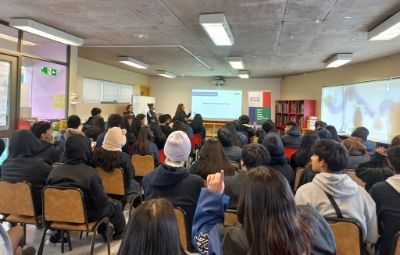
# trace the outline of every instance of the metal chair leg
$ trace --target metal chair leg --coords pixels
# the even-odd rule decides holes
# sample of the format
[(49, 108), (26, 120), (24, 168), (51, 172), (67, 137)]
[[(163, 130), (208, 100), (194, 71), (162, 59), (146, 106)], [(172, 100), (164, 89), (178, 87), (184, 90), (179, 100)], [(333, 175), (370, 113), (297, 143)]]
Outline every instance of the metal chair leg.
[(46, 234), (48, 228), (46, 227), (44, 227), (42, 236), (38, 251), (37, 255), (38, 253), (38, 255), (42, 255), (43, 253), (45, 238)]
[(83, 231), (81, 231), (80, 234), (80, 239), (82, 239)]
[(25, 244), (26, 246), (26, 224), (22, 224), (23, 230), (23, 238), (21, 246), (22, 244), (22, 248)]
[(61, 253), (64, 253), (64, 230), (61, 230)]
[(108, 255), (110, 255), (110, 245), (111, 233), (112, 235), (111, 230), (111, 228), (109, 223), (109, 219), (107, 218), (105, 222), (106, 222), (106, 227), (107, 225), (106, 229), (107, 233), (106, 231), (107, 237), (107, 241)]
[(93, 232), (91, 246), (91, 250), (90, 254), (93, 255), (94, 254), (93, 251), (94, 253), (94, 248), (96, 236), (97, 232), (96, 234), (97, 231), (96, 230)]
[(67, 235), (68, 241), (69, 250), (72, 251), (72, 246), (71, 242), (70, 233), (71, 232), (67, 231)]

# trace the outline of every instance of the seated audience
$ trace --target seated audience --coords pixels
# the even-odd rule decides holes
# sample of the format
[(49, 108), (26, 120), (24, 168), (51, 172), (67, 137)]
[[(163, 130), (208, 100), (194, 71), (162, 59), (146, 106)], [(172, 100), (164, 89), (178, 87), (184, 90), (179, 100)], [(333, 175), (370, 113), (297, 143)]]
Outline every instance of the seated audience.
[[(334, 141), (326, 140), (320, 140), (314, 150), (311, 158), (312, 170), (318, 173), (314, 178), (313, 181), (302, 186), (297, 190), (295, 198), (297, 205), (310, 205), (317, 209), (323, 217), (354, 218), (361, 226), (363, 242), (368, 245), (375, 244), (378, 238), (378, 234), (376, 212), (376, 207), (373, 200), (365, 189), (358, 185), (343, 171), (349, 163), (349, 156), (345, 147), (341, 144)], [(337, 204), (338, 210), (336, 210), (333, 203)]]
[(180, 255), (184, 255), (185, 253), (182, 249), (179, 237), (179, 229), (175, 214), (174, 209), (169, 201), (160, 197), (159, 199), (151, 199), (146, 201), (136, 208), (131, 217), (126, 230), (119, 250), (118, 255), (159, 255), (163, 254)]
[(276, 133), (277, 133), (277, 130), (273, 121), (269, 119), (267, 120), (262, 124), (262, 128), (265, 132), (267, 134), (271, 132)]
[(333, 140), (334, 140), (338, 142), (342, 142), (342, 141), (338, 135), (336, 128), (332, 125), (328, 125), (324, 128), (330, 132), (333, 138)]
[(153, 135), (149, 127), (143, 126), (140, 130), (136, 141), (132, 148), (133, 154), (148, 155), (152, 155), (154, 158), (156, 167), (159, 163), (159, 152), (157, 146), (154, 144), (153, 139)]
[(263, 255), (267, 254), (292, 255), (319, 254), (336, 254), (336, 247), (333, 233), (324, 218), (320, 216), (316, 210), (309, 206), (295, 206), (293, 194), (288, 183), (281, 174), (267, 167), (258, 167), (250, 170), (244, 182), (238, 205), (238, 220), (240, 224), (224, 227), (224, 205), (229, 198), (223, 195), (224, 185), (224, 179), (223, 172), (211, 175), (207, 179), (207, 188), (202, 189), (193, 224), (192, 240), (200, 254), (237, 255), (245, 255), (252, 254)]
[(345, 146), (349, 153), (349, 163), (347, 167), (349, 169), (357, 169), (357, 167), (361, 164), (366, 162), (370, 159), (367, 152), (365, 147), (359, 139), (354, 137), (350, 137), (346, 139), (345, 139), (343, 143), (344, 147)]
[(246, 136), (241, 132), (239, 131), (239, 127), (238, 123), (234, 122), (228, 122), (230, 123), (226, 123), (224, 127), (230, 130), (231, 131), (232, 137), (231, 142), (233, 146), (237, 146), (238, 147), (243, 148), (245, 144), (248, 144), (248, 140)]
[[(119, 201), (108, 197), (105, 193), (100, 179), (95, 168), (91, 167), (89, 163), (90, 148), (83, 137), (79, 135), (73, 135), (67, 139), (65, 146), (65, 164), (54, 167), (47, 179), (47, 185), (51, 185), (65, 187), (75, 187), (80, 188), (83, 192), (87, 216), (89, 222), (101, 220), (104, 217), (108, 217), (113, 225), (114, 229), (113, 239), (121, 239), (125, 226), (125, 220), (122, 211), (122, 206)], [(50, 243), (57, 243), (61, 238), (60, 232), (57, 232), (52, 234), (49, 240)], [(106, 230), (105, 226), (100, 226), (98, 232), (102, 235), (104, 240), (106, 240)]]
[[(146, 115), (142, 114), (138, 114), (134, 119), (131, 126), (130, 131), (130, 133), (133, 133), (136, 138), (138, 137), (141, 127), (145, 126), (145, 119)], [(129, 130), (128, 128), (127, 131)]]
[(145, 200), (163, 197), (169, 200), (174, 207), (181, 207), (186, 213), (188, 218), (189, 230), (191, 226), (200, 191), (204, 183), (203, 179), (196, 175), (192, 175), (184, 166), (185, 162), (188, 158), (191, 151), (191, 144), (187, 135), (181, 131), (175, 131), (169, 135), (164, 150), (166, 157), (165, 163), (160, 165), (152, 172), (143, 177), (142, 183)]
[(280, 138), (276, 133), (270, 133), (264, 138), (263, 145), (267, 150), (268, 150), (271, 157), (271, 160), (268, 166), (278, 171), (286, 178), (290, 185), (292, 185), (294, 180), (294, 172), (290, 165), (288, 163), (288, 159), (286, 155), (284, 153), (284, 147)]
[(202, 144), (204, 143), (206, 136), (206, 130), (203, 124), (203, 120), (201, 115), (196, 113), (190, 125), (193, 131), (193, 134), (200, 134), (202, 140)]
[(24, 231), (22, 226), (17, 226), (13, 227), (6, 232), (1, 224), (0, 225), (0, 254), (5, 255), (35, 255), (36, 251), (34, 247), (30, 246), (23, 248), (24, 236)]
[(230, 130), (229, 129), (224, 127), (217, 130), (217, 137), (223, 147), (226, 157), (229, 161), (239, 164), (240, 164), (241, 157), (241, 153), (242, 149), (240, 147), (232, 145), (232, 134)]
[(56, 148), (52, 143), (53, 143), (53, 141), (52, 128), (50, 123), (46, 121), (40, 121), (34, 123), (31, 128), (32, 133), (38, 138), (40, 142), (40, 146), (37, 151), (35, 157), (43, 159), (46, 162), (50, 165), (60, 161), (60, 157)]
[(9, 144), (9, 154), (7, 159), (3, 163), (1, 170), (1, 179), (16, 182), (26, 181), (30, 183), (32, 188), (33, 204), (34, 202), (35, 211), (37, 215), (42, 215), (42, 188), (45, 186), (47, 177), (52, 169), (53, 168), (40, 158), (35, 157), (40, 147), (40, 142), (30, 130), (17, 130), (12, 135)]
[(303, 137), (300, 130), (298, 126), (295, 122), (291, 121), (285, 124), (285, 135), (281, 137), (282, 141), (282, 142), (285, 147), (294, 148), (299, 148), (301, 144)]
[(255, 131), (250, 124), (250, 120), (248, 116), (246, 115), (241, 115), (239, 118), (239, 129), (247, 138), (248, 143), (252, 141), (253, 136), (255, 135)]
[(90, 116), (86, 122), (85, 122), (83, 126), (82, 131), (87, 137), (93, 139), (93, 141), (96, 141), (99, 134), (101, 134), (105, 129), (105, 125), (104, 120), (101, 116), (101, 112), (102, 112), (100, 108), (94, 107), (91, 111), (91, 118)]
[(228, 160), (226, 156), (223, 148), (220, 142), (216, 138), (211, 138), (206, 141), (200, 150), (198, 160), (196, 160), (190, 168), (190, 173), (195, 174), (200, 176), (204, 179), (206, 179), (208, 175), (218, 172), (222, 169), (230, 176), (234, 175), (236, 167), (231, 164)]
[(108, 172), (112, 172), (116, 168), (122, 168), (124, 175), (125, 187), (127, 194), (131, 194), (137, 192), (138, 185), (133, 179), (135, 176), (134, 170), (131, 161), (130, 157), (126, 152), (122, 152), (122, 148), (126, 143), (126, 135), (125, 137), (126, 130), (119, 127), (113, 127), (108, 129), (101, 147), (96, 150), (93, 156), (93, 166), (104, 168), (103, 169)]
[(292, 154), (290, 161), (290, 165), (294, 170), (300, 167), (304, 168), (310, 161), (311, 156), (313, 147), (316, 145), (319, 140), (319, 135), (315, 132), (311, 132), (304, 135), (300, 146), (300, 150)]
[(326, 129), (319, 128), (317, 131), (319, 138), (322, 139), (333, 140), (333, 137), (331, 133)]
[(162, 131), (165, 135), (167, 138), (172, 131), (172, 128), (168, 125), (171, 123), (172, 119), (170, 115), (168, 114), (164, 114), (160, 116), (159, 115), (159, 119), (160, 127)]
[(367, 128), (363, 127), (357, 127), (353, 132), (351, 135), (352, 137), (356, 137), (360, 139), (361, 141), (365, 146), (369, 155), (372, 155), (375, 151), (375, 143), (367, 139), (369, 134), (369, 130)]
[(153, 122), (149, 124), (149, 127), (152, 133), (153, 133), (154, 141), (154, 142), (159, 150), (164, 148), (167, 137), (166, 136), (162, 131), (160, 126), (157, 122)]
[(388, 162), (394, 171), (394, 175), (383, 181), (378, 183), (373, 186), (370, 193), (376, 204), (380, 237), (378, 243), (379, 254), (393, 254), (392, 248), (394, 245), (396, 232), (400, 231), (400, 206), (399, 208), (400, 200), (400, 145), (397, 145), (390, 148), (387, 153), (388, 157)]
[[(365, 187), (368, 192), (374, 184), (379, 182), (384, 181), (389, 177), (393, 175), (394, 173), (392, 169), (387, 162), (387, 149), (383, 146), (378, 146), (376, 149), (376, 153), (372, 154), (370, 161), (366, 162), (367, 163), (360, 164), (356, 170), (356, 174), (360, 179), (366, 183)], [(396, 135), (392, 140), (390, 146), (391, 147), (398, 145), (400, 145), (400, 135)]]
[[(117, 127), (122, 129), (124, 126), (124, 122), (123, 117), (119, 114), (110, 114), (107, 121), (107, 130), (105, 131), (99, 135), (96, 141), (96, 148), (98, 148), (102, 146), (105, 136), (108, 130), (114, 127)], [(122, 151), (129, 154), (129, 149), (128, 145), (132, 145), (136, 142), (136, 138), (134, 134), (132, 133), (128, 133), (126, 129), (125, 128), (126, 132), (125, 137), (126, 135), (126, 143), (122, 146)]]
[(65, 131), (61, 131), (62, 133), (59, 140), (57, 146), (56, 144), (56, 148), (60, 156), (60, 161), (64, 161), (65, 142), (67, 138), (68, 137), (73, 134), (79, 134), (85, 136), (85, 134), (79, 129), (81, 122), (81, 118), (77, 115), (70, 115), (67, 119), (67, 128)]
[(179, 121), (180, 120), (175, 120), (172, 127), (171, 132), (180, 131), (181, 131), (185, 132), (188, 136), (189, 138), (193, 137), (193, 131), (192, 129), (187, 123)]
[(255, 136), (253, 138), (253, 143), (257, 143), (262, 144), (262, 142), (266, 135), (266, 133), (262, 128), (258, 128), (255, 132)]
[(321, 129), (324, 129), (327, 125), (327, 123), (323, 121), (319, 120), (315, 122), (314, 127), (315, 125), (315, 130), (317, 131)]
[(237, 206), (241, 192), (242, 187), (248, 172), (254, 168), (261, 166), (266, 166), (270, 164), (271, 157), (269, 153), (263, 145), (257, 144), (252, 143), (245, 146), (241, 153), (241, 169), (236, 172), (234, 176), (229, 176), (225, 177), (225, 187), (224, 194), (230, 197), (228, 208), (235, 209), (237, 208)]

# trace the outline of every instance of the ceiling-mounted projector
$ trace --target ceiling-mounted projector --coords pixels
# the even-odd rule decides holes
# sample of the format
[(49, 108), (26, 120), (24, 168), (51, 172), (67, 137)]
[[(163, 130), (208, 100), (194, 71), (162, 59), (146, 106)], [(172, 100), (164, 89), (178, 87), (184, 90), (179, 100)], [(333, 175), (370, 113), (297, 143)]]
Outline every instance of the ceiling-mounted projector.
[(213, 82), (214, 84), (215, 85), (219, 87), (224, 85), (225, 81), (224, 77), (220, 76), (219, 76), (215, 78)]

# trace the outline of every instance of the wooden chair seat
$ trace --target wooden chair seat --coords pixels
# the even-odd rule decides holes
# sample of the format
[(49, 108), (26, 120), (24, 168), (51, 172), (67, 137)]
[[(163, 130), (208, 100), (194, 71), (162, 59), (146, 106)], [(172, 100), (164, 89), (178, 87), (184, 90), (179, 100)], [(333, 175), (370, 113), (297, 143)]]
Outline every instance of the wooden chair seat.
[(237, 211), (235, 210), (229, 210), (229, 209), (224, 212), (224, 225), (228, 226), (232, 226), (235, 225), (238, 220)]
[(304, 168), (297, 168), (295, 172), (295, 177), (293, 190), (294, 192), (296, 191), (300, 184), (302, 174), (304, 170)]
[(182, 209), (178, 207), (179, 208), (174, 208), (175, 213), (177, 220), (179, 230), (179, 234), (181, 245), (185, 250), (190, 250), (190, 242), (188, 229), (187, 224), (187, 219), (186, 212)]
[(361, 255), (362, 251), (363, 242), (362, 241), (362, 234), (360, 225), (353, 219), (335, 218), (326, 218), (326, 219), (330, 226), (334, 235), (336, 243), (336, 255)]
[(103, 169), (99, 167), (96, 168), (96, 169), (99, 176), (102, 181), (103, 187), (106, 194), (124, 196), (125, 194), (125, 188), (124, 173), (122, 169), (120, 168), (113, 169), (113, 171), (112, 172), (108, 172)]
[[(85, 224), (68, 223), (64, 222), (53, 222), (50, 224), (50, 228), (59, 229), (61, 229), (73, 231), (87, 231), (92, 232), (96, 226), (97, 222), (92, 222)], [(88, 230), (87, 228), (88, 226)]]
[(151, 155), (144, 155), (134, 154), (132, 157), (132, 158), (131, 162), (135, 171), (135, 176), (138, 177), (142, 177), (146, 175), (146, 174), (155, 170), (155, 168), (154, 157)]
[(37, 222), (34, 216), (30, 216), (14, 214), (11, 214), (4, 218), (5, 221), (15, 223), (32, 224), (41, 224), (42, 222), (42, 216), (38, 216), (37, 218)]

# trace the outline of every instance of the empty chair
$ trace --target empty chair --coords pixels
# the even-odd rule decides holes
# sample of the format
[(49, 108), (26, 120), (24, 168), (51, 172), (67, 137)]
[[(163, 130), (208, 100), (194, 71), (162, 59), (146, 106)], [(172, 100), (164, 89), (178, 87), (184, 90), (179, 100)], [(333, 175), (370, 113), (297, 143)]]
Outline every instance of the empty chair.
[(110, 254), (110, 231), (108, 218), (106, 217), (96, 222), (88, 222), (88, 219), (82, 191), (78, 188), (70, 187), (47, 186), (42, 190), (43, 198), (43, 221), (44, 229), (38, 253), (39, 255), (43, 254), (44, 243), (47, 230), (50, 229), (61, 230), (62, 243), (61, 247), (61, 251), (64, 252), (64, 242), (63, 244), (64, 231), (67, 231), (67, 233), (69, 244), (69, 249), (72, 250), (71, 242), (69, 236), (69, 231), (80, 231), (93, 232), (90, 255), (92, 255), (94, 251), (94, 246), (96, 238), (97, 229), (102, 223), (106, 223), (106, 230), (108, 254)]
[(326, 219), (330, 226), (334, 235), (336, 243), (336, 255), (361, 255), (363, 246), (361, 228), (359, 224), (353, 219), (335, 218), (327, 218)]

